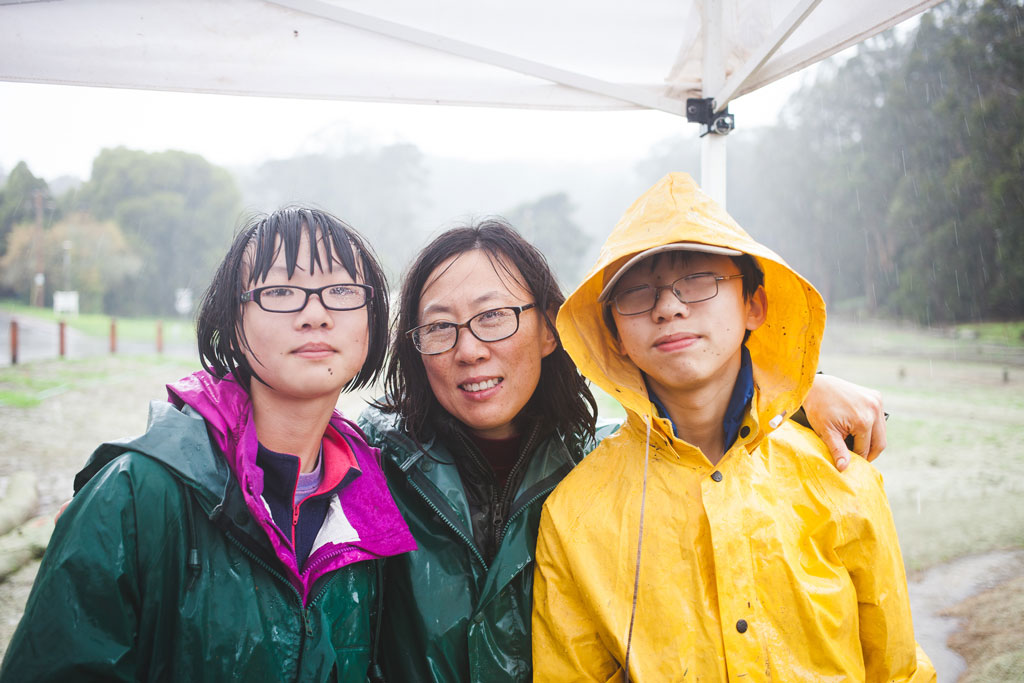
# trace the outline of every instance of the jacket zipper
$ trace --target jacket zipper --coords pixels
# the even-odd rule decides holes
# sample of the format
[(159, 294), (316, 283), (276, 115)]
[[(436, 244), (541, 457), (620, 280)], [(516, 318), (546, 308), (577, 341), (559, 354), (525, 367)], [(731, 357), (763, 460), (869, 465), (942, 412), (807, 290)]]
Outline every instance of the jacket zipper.
[(511, 523), (536, 501), (549, 494), (555, 487), (555, 485), (540, 492), (529, 500), (526, 504), (522, 505), (509, 519), (506, 525), (506, 530), (511, 524)]
[(333, 550), (325, 553), (321, 556), (316, 558), (312, 563), (309, 563), (301, 573), (306, 576), (311, 576), (313, 569), (330, 560), (345, 554), (345, 550)]
[(325, 594), (333, 579), (329, 579), (323, 586), (316, 596), (313, 597), (303, 611), (303, 618), (307, 636), (312, 637), (313, 635), (310, 616), (312, 608), (319, 599)]
[[(493, 481), (493, 470), (489, 464), (472, 441), (460, 432), (456, 431), (455, 436), (461, 443), (464, 451), (475, 461), (476, 465), (482, 472), (486, 473), (490, 472)], [(493, 529), (496, 525), (495, 514), (499, 507), (500, 498), (496, 486), (490, 488), (490, 523)], [(509, 481), (519, 467), (519, 458), (509, 473)], [(495, 536), (499, 532), (494, 528)], [(497, 544), (495, 550), (495, 556), (497, 553)], [(463, 482), (463, 487), (465, 490), (465, 482)], [(458, 467), (456, 464), (456, 470), (458, 473)]]
[(427, 496), (411, 477), (408, 480), (410, 484), (419, 494), (428, 505), (438, 516), (468, 546), (484, 568), (488, 567), (482, 555), (471, 540), (456, 527)]
[(276, 570), (250, 550), (229, 532), (223, 531), (228, 539), (233, 543), (246, 555), (260, 567), (289, 587), (296, 598), (298, 605), (303, 627), (300, 631), (300, 641), (296, 666), (295, 679), (296, 683), (299, 681), (302, 668), (302, 660), (305, 647), (305, 641), (307, 637), (312, 637), (312, 629), (308, 615), (307, 609), (302, 603), (302, 598), (295, 586)]
[[(501, 496), (499, 500), (504, 502), (510, 493), (511, 486), (523, 462), (529, 459), (528, 454), (531, 454), (535, 444), (537, 434), (539, 430), (539, 424), (537, 424), (532, 431), (526, 445), (509, 474), (504, 486)], [(501, 524), (500, 528), (495, 528), (496, 538), (495, 553), (499, 550), (507, 529), (515, 514)], [(509, 501), (510, 507), (512, 501)]]

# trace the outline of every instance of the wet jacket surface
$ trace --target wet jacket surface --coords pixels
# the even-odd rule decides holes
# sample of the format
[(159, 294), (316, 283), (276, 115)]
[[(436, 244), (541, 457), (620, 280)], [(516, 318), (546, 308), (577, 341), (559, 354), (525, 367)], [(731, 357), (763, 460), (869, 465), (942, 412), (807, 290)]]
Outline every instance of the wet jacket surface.
[[(533, 627), (536, 681), (621, 680), (633, 607), (644, 478), (645, 449), (649, 448), (640, 568), (629, 662), (630, 677), (640, 681), (934, 681), (934, 669), (915, 643), (902, 560), (880, 475), (864, 460), (853, 457), (845, 474), (835, 470), (827, 448), (812, 432), (778, 416), (792, 415), (812, 383), (824, 321), (824, 306), (818, 293), (771, 251), (754, 242), (721, 209), (707, 203), (688, 177), (674, 173), (638, 200), (617, 225), (592, 272), (561, 309), (557, 323), (563, 343), (586, 377), (618, 399), (627, 411), (627, 423), (572, 471), (546, 502), (538, 544)], [(693, 241), (733, 248), (756, 256), (765, 272), (768, 319), (748, 340), (756, 389), (735, 441), (715, 467), (697, 448), (675, 437), (670, 421), (657, 415), (638, 367), (618, 351), (597, 303), (606, 267), (624, 257), (663, 243)]]
[(262, 471), (255, 467), (256, 442), (248, 397), (236, 384), (199, 373), (167, 388), (174, 403), (152, 402), (148, 431), (139, 438), (101, 445), (76, 479), (77, 494), (58, 522), (27, 604), (26, 615), (12, 639), (0, 677), (5, 681), (365, 681), (369, 662), (378, 562), (372, 560), (414, 547), (387, 489), (372, 450), (354, 426), (336, 413), (330, 424), (348, 441), (361, 471), (334, 499), (309, 560), (299, 572), (287, 537), (274, 525), (262, 500)]
[(370, 407), (358, 419), (370, 442), (381, 449), (384, 471), (394, 497), (415, 538), (418, 550), (385, 561), (384, 618), (381, 642), (383, 663), (389, 683), (428, 681), (491, 683), (532, 680), (530, 627), (534, 552), (541, 507), (548, 494), (581, 458), (586, 448), (551, 432), (536, 442), (520, 465), (521, 471), (513, 474), (514, 489), (503, 514), (504, 524), (493, 560), (489, 563), (474, 535), (470, 504), (455, 458), (463, 444), (434, 439), (420, 447), (397, 427), (397, 417)]

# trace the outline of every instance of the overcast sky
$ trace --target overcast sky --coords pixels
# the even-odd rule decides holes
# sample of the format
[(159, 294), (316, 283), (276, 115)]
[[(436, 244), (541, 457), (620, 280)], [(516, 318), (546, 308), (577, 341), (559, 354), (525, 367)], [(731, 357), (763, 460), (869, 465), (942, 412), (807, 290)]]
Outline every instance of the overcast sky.
[[(594, 112), (565, 112), (246, 97), (0, 82), (0, 167), (9, 172), (18, 161), (25, 160), (34, 174), (50, 179), (67, 174), (87, 179), (93, 159), (102, 148), (120, 146), (149, 151), (174, 149), (197, 153), (214, 163), (231, 167), (324, 150), (339, 151), (360, 144), (412, 143), (428, 154), (479, 160), (522, 159), (561, 160), (632, 160), (646, 155), (655, 143), (677, 133), (696, 136), (698, 127), (670, 114), (651, 111)], [(738, 132), (773, 122), (786, 97), (798, 86), (804, 76), (797, 74), (735, 101), (731, 108), (737, 118)]]

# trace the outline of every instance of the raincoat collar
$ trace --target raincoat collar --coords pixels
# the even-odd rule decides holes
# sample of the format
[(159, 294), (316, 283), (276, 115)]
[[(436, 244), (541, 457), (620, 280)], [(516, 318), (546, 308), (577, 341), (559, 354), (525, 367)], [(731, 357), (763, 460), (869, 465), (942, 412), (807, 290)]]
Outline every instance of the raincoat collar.
[(335, 411), (329, 424), (350, 446), (361, 474), (343, 489), (324, 524), (347, 531), (342, 542), (328, 542), (311, 554), (304, 573), (300, 571), (288, 540), (274, 522), (262, 496), (264, 489), (264, 472), (257, 464), (258, 445), (250, 400), (247, 392), (231, 377), (219, 379), (204, 370), (167, 386), (169, 401), (177, 407), (188, 406), (204, 418), (210, 438), (219, 449), (238, 482), (248, 510), (265, 533), (276, 554), (285, 566), (290, 578), (305, 598), (316, 579), (329, 572), (353, 562), (390, 556), (415, 549), (415, 544), (389, 493), (378, 464), (379, 450), (369, 447), (359, 428)]
[[(753, 395), (754, 388), (751, 363), (748, 351), (744, 345), (741, 349), (741, 366), (736, 379), (723, 421), (724, 443), (727, 450), (735, 441), (738, 434), (749, 403)], [(649, 382), (645, 376), (645, 386), (658, 415), (670, 423), (674, 435), (679, 439), (678, 429), (668, 412), (665, 406), (651, 387)]]
[[(825, 320), (824, 302), (814, 287), (773, 251), (753, 240), (724, 210), (702, 192), (689, 175), (673, 172), (654, 185), (626, 211), (603, 246), (596, 264), (559, 310), (557, 327), (562, 343), (584, 375), (622, 404), (629, 420), (649, 421), (654, 431), (672, 430), (668, 422), (659, 418), (639, 367), (618, 351), (618, 344), (605, 323), (599, 297), (612, 269), (629, 257), (656, 246), (678, 242), (694, 242), (736, 250), (754, 256), (764, 272), (768, 305), (766, 321), (752, 333), (746, 344), (751, 357), (753, 381), (756, 388), (750, 409), (763, 434), (777, 427), (800, 406), (814, 379)], [(671, 441), (671, 433), (661, 435)]]

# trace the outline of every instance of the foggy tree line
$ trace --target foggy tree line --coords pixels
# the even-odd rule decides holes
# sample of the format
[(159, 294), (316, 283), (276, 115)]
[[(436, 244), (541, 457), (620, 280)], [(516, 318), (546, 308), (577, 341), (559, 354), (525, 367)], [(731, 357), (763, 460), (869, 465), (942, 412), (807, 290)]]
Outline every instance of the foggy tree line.
[[(861, 44), (852, 59), (823, 63), (814, 81), (793, 94), (775, 126), (749, 131), (735, 134), (728, 139), (728, 210), (744, 228), (784, 256), (822, 292), (832, 311), (851, 312), (934, 324), (1024, 318), (1024, 4), (1019, 0), (951, 0), (922, 15), (917, 30), (903, 36), (892, 29)], [(699, 167), (699, 142), (692, 138), (671, 141), (638, 165), (637, 171), (649, 184), (667, 171)]]
[(784, 119), (744, 151), (753, 155), (748, 163), (731, 164), (739, 176), (729, 183), (759, 185), (757, 206), (738, 206), (785, 256), (795, 251), (794, 265), (808, 274), (832, 305), (847, 305), (873, 313), (915, 320), (924, 324), (1024, 317), (1024, 4), (1017, 0), (959, 1), (946, 3), (923, 15), (916, 33), (902, 38), (891, 31), (862, 45), (856, 55), (798, 93), (790, 103)]
[[(746, 229), (781, 253), (822, 291), (832, 311), (852, 310), (916, 320), (924, 324), (1024, 317), (1024, 128), (1024, 11), (1021, 0), (952, 0), (923, 15), (917, 30), (904, 35), (891, 30), (862, 44), (853, 58), (824, 64), (817, 79), (794, 95), (776, 126), (733, 136), (729, 140), (729, 210)], [(46, 292), (70, 287), (80, 292), (83, 309), (118, 314), (172, 315), (176, 288), (202, 289), (245, 212), (265, 211), (290, 202), (312, 203), (337, 214), (368, 235), (394, 282), (434, 226), (421, 226), (421, 214), (435, 192), (472, 193), (472, 188), (432, 188), (422, 153), (412, 144), (399, 144), (335, 154), (312, 154), (270, 162), (232, 173), (194, 154), (107, 149), (96, 158), (89, 181), (57, 193), (21, 163), (14, 168), (0, 189), (0, 296), (30, 299), (34, 272), (46, 272)], [(511, 207), (494, 207), (543, 250), (567, 290), (576, 284), (617, 215), (585, 232), (575, 221), (572, 197), (554, 187), (549, 194)], [(651, 184), (666, 171), (698, 168), (698, 141), (694, 137), (662, 143), (634, 170), (622, 169), (623, 184)]]
[[(232, 237), (250, 216), (298, 202), (331, 211), (365, 233), (395, 284), (405, 266), (429, 236), (418, 215), (428, 199), (422, 153), (412, 144), (396, 144), (379, 148), (352, 150), (341, 154), (314, 154), (269, 161), (233, 174), (206, 161), (201, 156), (174, 151), (150, 153), (122, 148), (103, 150), (94, 161), (89, 180), (58, 194), (20, 162), (0, 187), (0, 296), (50, 306), (54, 290), (78, 290), (81, 310), (119, 315), (175, 315), (177, 290), (190, 289), (195, 303)], [(566, 193), (555, 193), (506, 209), (504, 213), (550, 257), (567, 286), (578, 278), (584, 252), (578, 245), (587, 238), (572, 218), (573, 207)], [(45, 275), (44, 296), (37, 299), (34, 279), (39, 272)]]
[(53, 290), (71, 289), (79, 292), (81, 310), (114, 314), (157, 315), (175, 314), (175, 292), (180, 289), (200, 290), (209, 279), (210, 271), (228, 243), (240, 203), (240, 195), (232, 175), (197, 155), (174, 151), (149, 153), (121, 148), (103, 150), (95, 159), (89, 180), (55, 197), (44, 180), (36, 178), (23, 162), (13, 168), (0, 195), (0, 236), (4, 250), (0, 259), (0, 284), (5, 294), (28, 302), (35, 290), (35, 273), (44, 273), (45, 299), (30, 302), (49, 304)]

